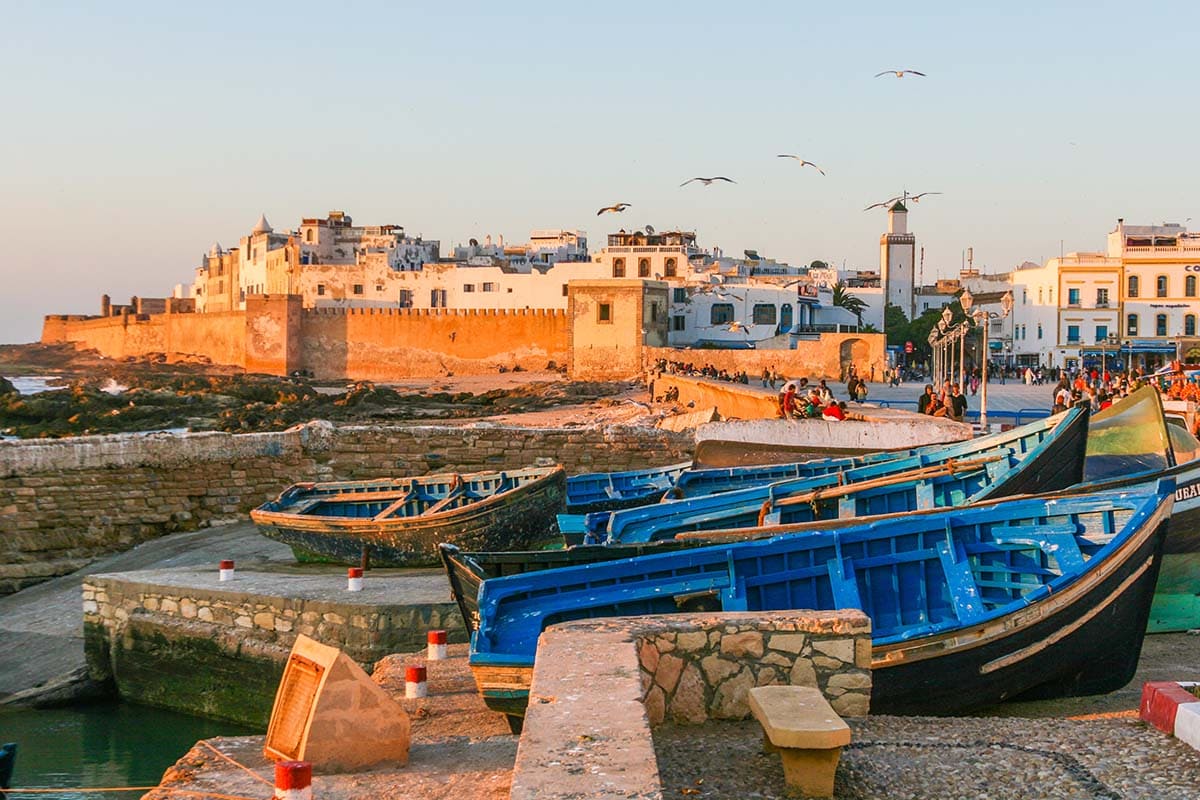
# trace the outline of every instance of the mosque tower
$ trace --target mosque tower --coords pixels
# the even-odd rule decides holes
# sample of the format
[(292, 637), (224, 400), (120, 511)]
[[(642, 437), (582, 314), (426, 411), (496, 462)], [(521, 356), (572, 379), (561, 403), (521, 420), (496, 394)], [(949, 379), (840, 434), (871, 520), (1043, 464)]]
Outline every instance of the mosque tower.
[(888, 232), (880, 237), (880, 275), (886, 303), (895, 305), (902, 309), (909, 320), (913, 319), (916, 313), (915, 296), (915, 236), (907, 231), (907, 209), (900, 198), (888, 208)]

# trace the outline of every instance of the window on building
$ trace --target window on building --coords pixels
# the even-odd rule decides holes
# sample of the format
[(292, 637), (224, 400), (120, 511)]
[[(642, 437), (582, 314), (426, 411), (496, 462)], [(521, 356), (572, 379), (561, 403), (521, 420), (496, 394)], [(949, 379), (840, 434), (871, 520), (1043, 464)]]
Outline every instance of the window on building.
[(493, 282), (484, 282), (481, 286), (481, 292), (496, 292), (496, 284)]
[(676, 288), (672, 290), (672, 301), (675, 303), (687, 303), (687, 291), (683, 288)]
[(1195, 275), (1189, 275), (1185, 277), (1185, 296), (1189, 297), (1193, 297), (1197, 296), (1197, 279)]
[(1099, 307), (1107, 307), (1109, 300), (1109, 290), (1106, 288), (1097, 288), (1096, 305)]
[(638, 258), (638, 277), (650, 277), (650, 258)]
[(447, 292), (443, 289), (431, 289), (430, 294), (430, 308), (444, 308), (447, 304)]
[(719, 325), (732, 323), (734, 320), (734, 308), (733, 304), (727, 303), (714, 304), (711, 308), (710, 321), (711, 325)]
[(1076, 288), (1072, 288), (1068, 290), (1068, 306), (1078, 306), (1080, 303), (1080, 289)]
[(1038, 303), (1039, 305), (1043, 303), (1043, 291), (1042, 287), (1039, 287), (1038, 292)]
[(777, 321), (777, 309), (775, 305), (771, 304), (754, 304), (752, 312), (752, 320), (754, 324), (774, 325)]
[(1067, 339), (1068, 343), (1079, 343), (1080, 339), (1080, 325), (1067, 325)]
[(676, 315), (672, 317), (672, 331), (685, 331), (685, 317), (681, 315)]
[(1196, 315), (1192, 314), (1187, 314), (1184, 318), (1184, 335), (1189, 336), (1196, 336)]
[(1138, 335), (1138, 314), (1128, 314), (1126, 321), (1126, 336), (1134, 336)]
[(1167, 276), (1163, 275), (1159, 275), (1156, 279), (1156, 296), (1160, 298), (1164, 298), (1168, 296), (1168, 283)]
[(1103, 343), (1107, 340), (1108, 334), (1108, 329), (1107, 325), (1097, 325), (1095, 329), (1095, 341), (1098, 343)]
[(1167, 335), (1167, 314), (1158, 314), (1156, 317), (1156, 336), (1163, 337)]
[(675, 277), (677, 274), (677, 259), (672, 257), (665, 259), (665, 265), (664, 269), (666, 277)]
[(600, 303), (598, 306), (598, 316), (597, 318), (599, 323), (612, 323), (612, 315), (611, 304), (607, 303)]
[(1137, 275), (1129, 275), (1127, 281), (1127, 297), (1139, 297), (1139, 279)]
[(568, 284), (564, 283), (561, 290), (563, 297), (567, 297), (569, 293), (568, 288)]
[(1040, 322), (1037, 326), (1037, 339), (1043, 339), (1043, 327)]
[(358, 295), (363, 295), (363, 284), (353, 284), (353, 294)]
[(317, 296), (324, 296), (326, 293), (326, 288), (324, 284), (317, 284)]
[(1050, 305), (1054, 305), (1054, 289), (1050, 287), (1049, 292), (1049, 296), (1048, 301)]
[(621, 278), (625, 277), (625, 258), (614, 258), (613, 263), (613, 278)]
[(659, 316), (659, 304), (656, 302), (651, 302), (649, 306), (649, 321), (652, 323), (657, 323)]
[(375, 286), (375, 291), (378, 293), (382, 293), (385, 289), (384, 285), (381, 283), (377, 283)]
[(310, 228), (306, 230), (306, 234), (305, 241), (311, 243), (313, 240), (313, 230)]
[(413, 295), (412, 290), (406, 289), (399, 290), (398, 303), (401, 308), (411, 308), (413, 304)]
[(473, 293), (475, 290), (475, 284), (463, 284), (463, 293)]

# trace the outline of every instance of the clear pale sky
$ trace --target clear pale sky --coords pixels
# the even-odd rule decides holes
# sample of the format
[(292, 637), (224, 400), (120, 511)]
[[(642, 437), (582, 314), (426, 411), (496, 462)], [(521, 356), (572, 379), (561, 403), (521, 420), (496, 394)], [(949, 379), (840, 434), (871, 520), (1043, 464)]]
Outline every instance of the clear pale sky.
[[(852, 12), (810, 3), (383, 3), (65, 3), (7, 0), (0, 32), (0, 342), (36, 341), (45, 313), (97, 313), (100, 297), (161, 296), (186, 281), (213, 240), (234, 245), (263, 211), (277, 228), (294, 228), (302, 217), (342, 208), (363, 224), (397, 223), (446, 245), (489, 234), (520, 242), (537, 227), (583, 227), (595, 249), (617, 227), (693, 228), (703, 246), (748, 249), (799, 264), (819, 259), (873, 268), (886, 215), (862, 207), (902, 191), (943, 191), (913, 208), (909, 224), (926, 252), (925, 279), (956, 274), (964, 247), (974, 246), (976, 266), (998, 271), (1070, 250), (1099, 249), (1118, 216), (1133, 224), (1200, 219), (1196, 35), (1198, 3), (962, 3), (858, 3)], [(732, 176), (739, 184), (677, 188), (689, 176)], [(794, 152), (823, 166), (827, 176), (774, 156)], [(596, 208), (620, 201), (634, 204), (623, 216), (595, 217)], [(917, 68), (929, 77), (871, 77), (887, 68)]]

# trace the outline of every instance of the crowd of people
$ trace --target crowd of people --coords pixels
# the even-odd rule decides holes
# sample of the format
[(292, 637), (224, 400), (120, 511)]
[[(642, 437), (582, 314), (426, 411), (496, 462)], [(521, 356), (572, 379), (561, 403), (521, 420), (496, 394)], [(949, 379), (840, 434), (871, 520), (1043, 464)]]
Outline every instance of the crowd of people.
[(661, 359), (656, 364), (656, 369), (659, 373), (674, 374), (696, 377), (704, 377), (710, 379), (749, 385), (750, 381), (748, 373), (744, 370), (732, 372), (724, 369), (717, 369), (713, 364), (708, 364), (698, 367), (692, 362), (680, 362)]

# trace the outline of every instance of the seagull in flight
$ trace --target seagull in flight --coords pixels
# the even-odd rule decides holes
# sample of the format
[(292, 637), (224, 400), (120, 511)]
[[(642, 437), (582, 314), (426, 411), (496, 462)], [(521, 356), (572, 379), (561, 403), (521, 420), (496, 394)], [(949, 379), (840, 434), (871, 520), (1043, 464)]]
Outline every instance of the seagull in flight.
[(751, 332), (748, 325), (740, 321), (734, 321), (728, 324), (727, 330), (730, 332), (736, 332), (740, 331), (749, 336)]
[(735, 183), (737, 182), (725, 176), (717, 176), (713, 177), (694, 177), (680, 184), (680, 188), (694, 182), (701, 182), (706, 186), (710, 185), (715, 181), (722, 181), (730, 183)]
[(863, 210), (868, 211), (875, 208), (887, 208), (897, 201), (901, 199), (899, 195), (888, 200), (870, 205)]
[(906, 198), (915, 202), (919, 202), (920, 198), (929, 195), (937, 195), (944, 194), (941, 192), (925, 192), (918, 194), (909, 196)]
[(819, 166), (812, 162), (804, 159), (797, 155), (789, 154), (781, 154), (776, 157), (783, 158), (790, 158), (798, 161), (800, 166), (811, 166), (823, 175), (825, 175), (824, 171)]
[(601, 208), (597, 213), (597, 217), (606, 212), (619, 213), (625, 211), (631, 204), (621, 202), (611, 206)]
[(880, 77), (886, 75), (893, 75), (898, 78), (903, 78), (906, 74), (910, 74), (918, 76), (925, 77), (925, 73), (909, 69), (902, 69), (900, 70), (886, 70), (876, 74), (875, 77)]

